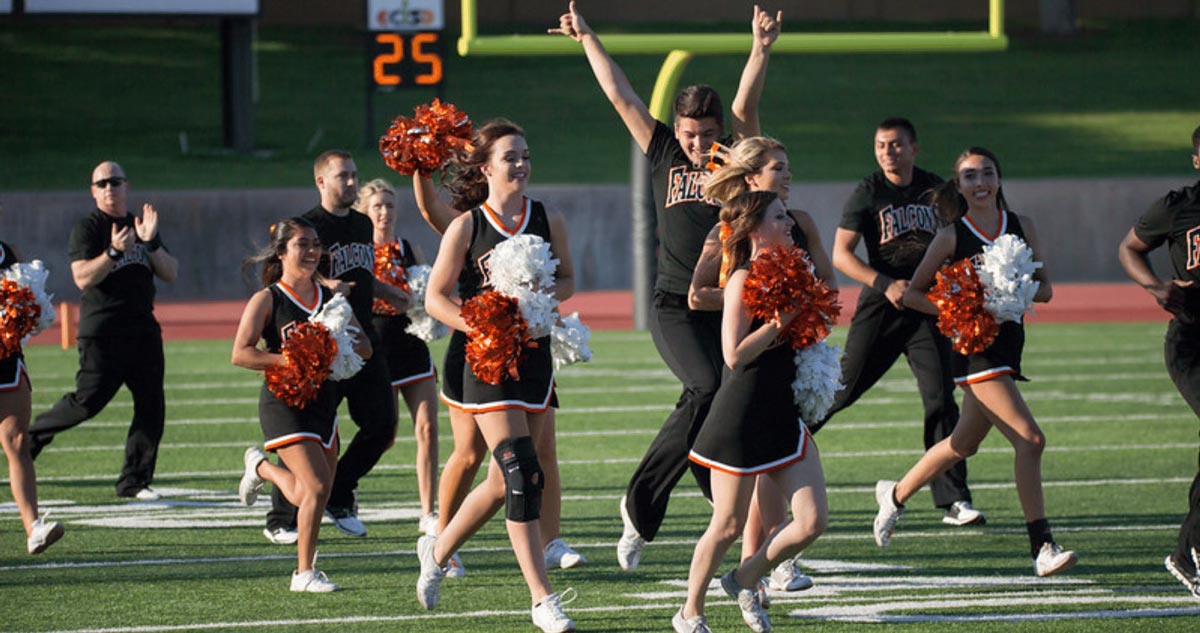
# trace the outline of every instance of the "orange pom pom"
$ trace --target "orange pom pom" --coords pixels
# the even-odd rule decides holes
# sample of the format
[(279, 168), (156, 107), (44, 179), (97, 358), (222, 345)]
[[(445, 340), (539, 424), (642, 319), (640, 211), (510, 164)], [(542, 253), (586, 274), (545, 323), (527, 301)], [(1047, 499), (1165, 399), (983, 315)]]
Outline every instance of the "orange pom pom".
[[(374, 276), (379, 280), (395, 287), (407, 293), (411, 291), (407, 278), (407, 270), (402, 264), (402, 244), (397, 241), (383, 245), (375, 244)], [(378, 315), (391, 316), (401, 315), (401, 311), (385, 301), (377, 298), (373, 300), (373, 313)]]
[(397, 116), (379, 142), (380, 151), (385, 162), (389, 167), (405, 176), (412, 176), (415, 172), (429, 173), (442, 168), (456, 153), (473, 149), (470, 142), (473, 132), (471, 121), (466, 114), (453, 105), (435, 100), (431, 103), (416, 106), (413, 117)]
[(22, 340), (36, 327), (42, 311), (32, 290), (14, 281), (7, 279), (0, 281), (0, 304), (2, 308), (0, 315), (0, 358), (8, 358), (20, 352)]
[(837, 301), (837, 293), (816, 277), (806, 254), (795, 246), (779, 246), (760, 253), (752, 262), (743, 290), (743, 301), (752, 316), (765, 321), (774, 320), (779, 313), (798, 312), (781, 335), (794, 349), (802, 349), (812, 345), (828, 336), (832, 324), (840, 313), (840, 306)]
[(300, 324), (290, 333), (281, 350), (285, 362), (272, 364), (264, 370), (269, 391), (289, 407), (303, 409), (315, 399), (330, 371), (331, 364), (337, 352), (337, 345), (330, 333), (322, 324), (306, 322)]
[(506, 296), (490, 289), (464, 302), (461, 312), (464, 321), (472, 328), (466, 348), (466, 359), (475, 375), (487, 384), (498, 385), (507, 377), (520, 381), (519, 368), (524, 359), (526, 348), (537, 348), (537, 343), (529, 335), (527, 325), (521, 315), (517, 299)]
[(953, 351), (966, 355), (982, 352), (992, 344), (999, 332), (999, 327), (994, 318), (984, 307), (985, 289), (969, 259), (963, 259), (943, 267), (937, 274), (935, 284), (925, 295), (938, 309), (938, 327), (940, 332), (951, 340)]

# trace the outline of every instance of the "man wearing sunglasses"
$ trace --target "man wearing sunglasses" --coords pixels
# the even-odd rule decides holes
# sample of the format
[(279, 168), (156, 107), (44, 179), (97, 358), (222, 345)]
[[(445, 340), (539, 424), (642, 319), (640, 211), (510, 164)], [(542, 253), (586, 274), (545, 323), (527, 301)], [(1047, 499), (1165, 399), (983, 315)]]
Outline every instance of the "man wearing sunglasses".
[(38, 416), (29, 432), (35, 457), (53, 440), (54, 436), (95, 416), (105, 407), (123, 384), (131, 391), (134, 406), (132, 422), (127, 437), (125, 463), (116, 485), (116, 496), (152, 500), (160, 497), (150, 486), (154, 473), (158, 446), (163, 433), (165, 412), (163, 389), (164, 363), (161, 330), (153, 314), (156, 277), (169, 283), (176, 278), (178, 263), (164, 246), (158, 231), (158, 215), (152, 204), (145, 204), (139, 217), (128, 212), (127, 203), (129, 184), (119, 164), (107, 160), (96, 167), (92, 174), (91, 193), (97, 209), (77, 222), (70, 236), (68, 251), (73, 279), (82, 292), (78, 332), (80, 368), (76, 378), (76, 392), (66, 394), (50, 410)]

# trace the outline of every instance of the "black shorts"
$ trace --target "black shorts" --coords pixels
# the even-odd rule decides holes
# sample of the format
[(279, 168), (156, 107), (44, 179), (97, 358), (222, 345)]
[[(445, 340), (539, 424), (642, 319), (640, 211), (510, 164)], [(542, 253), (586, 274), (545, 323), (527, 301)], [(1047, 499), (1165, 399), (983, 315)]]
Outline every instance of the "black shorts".
[(388, 369), (392, 388), (399, 387), (430, 379), (436, 379), (436, 372), (431, 354), (426, 343), (418, 337), (404, 331), (410, 321), (404, 316), (389, 317), (377, 316), (372, 319), (379, 336), (381, 348), (378, 352), (384, 356)]
[(982, 352), (966, 356), (954, 352), (952, 359), (953, 374), (955, 383), (960, 386), (982, 382), (996, 378), (1002, 375), (1012, 375), (1014, 380), (1028, 380), (1019, 372), (1025, 338), (1023, 325), (1015, 322), (1007, 322), (1001, 324), (999, 333), (991, 345)]
[(301, 409), (289, 407), (274, 396), (264, 383), (261, 389), (259, 403), (260, 424), (264, 435), (264, 448), (270, 452), (301, 441), (317, 441), (326, 449), (334, 449), (337, 433), (337, 390), (334, 382), (327, 380), (322, 386), (314, 400)]
[(482, 413), (501, 410), (518, 409), (533, 413), (543, 412), (550, 408), (554, 390), (554, 378), (553, 363), (550, 351), (551, 338), (548, 336), (536, 339), (537, 347), (528, 349), (519, 369), (520, 379), (516, 380), (507, 377), (496, 385), (488, 384), (478, 378), (466, 362), (463, 371), (463, 398), (461, 408), (472, 413)]

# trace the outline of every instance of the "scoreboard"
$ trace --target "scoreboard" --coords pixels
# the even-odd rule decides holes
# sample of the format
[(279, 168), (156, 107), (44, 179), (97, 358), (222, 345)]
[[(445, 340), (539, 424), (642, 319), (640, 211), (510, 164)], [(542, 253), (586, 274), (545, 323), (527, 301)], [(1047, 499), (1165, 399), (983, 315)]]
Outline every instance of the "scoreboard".
[(374, 91), (388, 91), (410, 87), (440, 87), (444, 78), (443, 61), (445, 50), (442, 40), (445, 17), (442, 0), (367, 0), (368, 37), (367, 46), (368, 56), (369, 86)]

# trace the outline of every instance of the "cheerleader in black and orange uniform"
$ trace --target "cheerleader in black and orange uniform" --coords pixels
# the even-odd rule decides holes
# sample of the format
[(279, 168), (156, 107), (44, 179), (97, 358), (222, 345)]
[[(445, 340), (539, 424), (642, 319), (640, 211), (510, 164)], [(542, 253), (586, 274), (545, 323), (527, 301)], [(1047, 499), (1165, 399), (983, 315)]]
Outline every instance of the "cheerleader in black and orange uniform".
[[(61, 538), (65, 530), (61, 522), (46, 522), (44, 517), (38, 518), (38, 508), (35, 469), (31, 455), (28, 433), (31, 417), (31, 384), (24, 362), (23, 352), (18, 351), (0, 360), (0, 438), (8, 463), (9, 482), (27, 537), (27, 551), (31, 554), (40, 554)], [(6, 270), (21, 259), (8, 243), (0, 242), (0, 270)]]
[[(376, 299), (373, 308), (373, 324), (380, 337), (382, 349), (390, 374), (393, 391), (403, 397), (413, 421), (417, 448), (417, 484), (422, 516), (418, 525), (422, 532), (435, 534), (438, 517), (434, 509), (438, 469), (437, 375), (428, 346), (422, 339), (406, 331), (411, 322), (407, 315), (389, 303)], [(371, 219), (374, 229), (377, 280), (390, 284), (394, 280), (378, 277), (381, 252), (403, 269), (426, 263), (423, 253), (404, 239), (395, 237), (395, 188), (384, 179), (375, 179), (361, 186), (354, 208)]]
[[(468, 492), (478, 470), (486, 456), (487, 447), (471, 413), (463, 408), (463, 371), (465, 364), (466, 334), (459, 330), (452, 330), (444, 359), (441, 398), (447, 406), (454, 440), (454, 447), (443, 468), (439, 482), (438, 495), (439, 516), (436, 532), (440, 532), (457, 512)], [(568, 545), (561, 537), (561, 482), (558, 468), (554, 408), (558, 405), (553, 399), (540, 435), (535, 437), (536, 449), (545, 478), (540, 526), (546, 567), (572, 568), (586, 564), (586, 558)], [(456, 175), (448, 187), (456, 194), (450, 205), (440, 200), (430, 175), (417, 172), (412, 179), (414, 194), (419, 210), (430, 226), (439, 234), (444, 234), (453, 220), (481, 203), (487, 196), (486, 186), (480, 186), (479, 166), (487, 160), (487, 153), (477, 149), (457, 165)], [(475, 147), (492, 144), (499, 136), (513, 133), (515, 126), (505, 121), (493, 121), (480, 128), (475, 135)], [(466, 575), (463, 565), (456, 552), (451, 558), (448, 576), (455, 577)], [(561, 301), (568, 299), (573, 291), (560, 281), (553, 294)]]
[[(933, 445), (899, 482), (881, 481), (876, 484), (876, 499), (880, 509), (873, 525), (876, 544), (886, 548), (906, 502), (923, 485), (974, 453), (993, 426), (1014, 446), (1016, 490), (1025, 516), (1036, 576), (1046, 576), (1070, 569), (1077, 561), (1075, 552), (1064, 550), (1054, 542), (1045, 512), (1041, 475), (1041, 457), (1045, 447), (1045, 437), (1016, 386), (1016, 380), (1026, 380), (1019, 371), (1024, 341), (1023, 325), (1011, 321), (1002, 323), (994, 342), (982, 352), (965, 355), (956, 352), (952, 357), (954, 380), (964, 391), (959, 421), (951, 436)], [(926, 296), (943, 264), (969, 258), (978, 261), (985, 247), (1005, 234), (1014, 234), (1027, 244), (1035, 261), (1041, 261), (1039, 244), (1031, 218), (1011, 213), (1002, 193), (1000, 163), (994, 154), (984, 148), (972, 147), (960, 154), (954, 165), (952, 179), (935, 187), (933, 202), (946, 225), (939, 230), (920, 263), (903, 298), (906, 306), (930, 314), (938, 314), (937, 308)], [(1033, 301), (1048, 302), (1053, 294), (1044, 266), (1033, 274), (1040, 284)]]
[[(258, 447), (250, 447), (244, 454), (245, 471), (239, 487), (239, 497), (244, 505), (252, 505), (264, 480), (273, 483), (297, 509), (298, 565), (291, 579), (291, 592), (333, 592), (340, 588), (314, 567), (321, 520), (337, 466), (338, 449), (336, 384), (326, 378), (313, 399), (302, 406), (292, 406), (280, 400), (264, 382), (259, 399), (259, 413), (266, 450), (276, 452), (286, 468), (272, 464)], [(248, 268), (261, 264), (263, 288), (251, 297), (241, 317), (233, 347), (232, 364), (259, 371), (283, 361), (282, 346), (295, 327), (310, 320), (332, 297), (331, 292), (318, 283), (317, 267), (323, 250), (315, 229), (301, 218), (292, 218), (273, 225), (271, 242), (260, 254), (247, 260)], [(371, 357), (371, 344), (360, 332), (353, 349), (364, 359)], [(358, 327), (358, 321), (351, 317), (351, 325)], [(266, 349), (257, 347), (261, 339)]]
[[(427, 609), (435, 608), (450, 556), (503, 506), (508, 534), (532, 599), (532, 622), (545, 632), (574, 630), (574, 622), (563, 613), (561, 596), (552, 592), (546, 570), (539, 523), (544, 476), (533, 444), (549, 415), (554, 388), (549, 336), (537, 340), (537, 347), (526, 349), (517, 377), (505, 375), (497, 385), (482, 381), (467, 362), (462, 373), (462, 408), (472, 414), (494, 458), (489, 464), (487, 479), (469, 494), (440, 535), (420, 537), (417, 548), (421, 569), (417, 584), (418, 601)], [(470, 336), (472, 329), (464, 319), (454, 294), (456, 289), (464, 304), (490, 288), (488, 261), (495, 246), (521, 234), (536, 235), (549, 244), (552, 255), (559, 260), (553, 291), (560, 300), (573, 293), (573, 275), (564, 220), (561, 214), (548, 214), (542, 205), (523, 196), (532, 166), (523, 130), (508, 121), (498, 120), (485, 125), (477, 135), (474, 151), (456, 175), (455, 190), (459, 200), (471, 201), (471, 210), (456, 217), (446, 229), (430, 276), (425, 305), (430, 316)]]
[(742, 534), (758, 479), (769, 477), (790, 508), (793, 517), (761, 543), (756, 551), (720, 579), (721, 588), (737, 602), (745, 622), (755, 631), (769, 631), (771, 627), (758, 588), (760, 579), (807, 547), (826, 529), (828, 512), (825, 485), (819, 453), (808, 432), (794, 398), (792, 384), (796, 378), (795, 350), (781, 336), (797, 313), (776, 314), (771, 320), (753, 318), (744, 298), (750, 262), (768, 249), (792, 244), (793, 219), (773, 191), (744, 192), (724, 204), (720, 220), (730, 228), (722, 243), (729, 256), (721, 270), (727, 278), (722, 316), (721, 341), (724, 366), (721, 384), (689, 455), (689, 460), (712, 470), (713, 514), (706, 531), (697, 542), (689, 570), (687, 601), (671, 620), (675, 631), (682, 633), (708, 631), (703, 613), (710, 582), (728, 548)]

